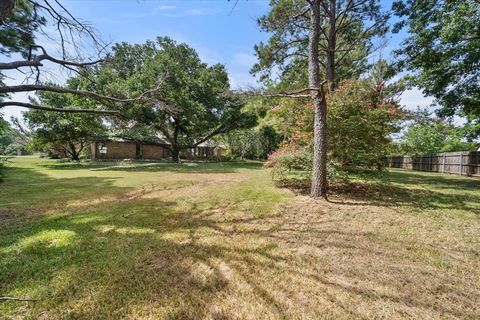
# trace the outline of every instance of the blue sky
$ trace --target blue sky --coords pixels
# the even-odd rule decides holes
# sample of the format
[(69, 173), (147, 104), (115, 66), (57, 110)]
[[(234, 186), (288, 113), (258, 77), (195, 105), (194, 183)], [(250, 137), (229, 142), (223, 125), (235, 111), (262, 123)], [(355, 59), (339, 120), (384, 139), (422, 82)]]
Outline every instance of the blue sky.
[[(236, 89), (256, 84), (255, 79), (248, 73), (255, 60), (253, 46), (263, 40), (267, 40), (269, 34), (261, 33), (256, 24), (256, 18), (269, 11), (269, 0), (240, 0), (234, 10), (232, 1), (222, 0), (180, 0), (176, 1), (120, 0), (63, 0), (62, 2), (75, 16), (91, 23), (107, 41), (120, 42), (140, 43), (158, 36), (169, 36), (180, 42), (184, 42), (195, 48), (202, 59), (209, 64), (218, 63), (225, 64), (228, 70), (232, 87)], [(431, 98), (424, 98), (418, 90), (412, 90), (402, 95), (402, 104), (414, 109), (417, 105), (426, 106), (431, 103)], [(390, 51), (399, 45), (406, 33), (387, 36), (388, 45), (382, 52), (382, 56), (388, 58)], [(19, 116), (20, 112), (18, 108), (6, 108), (4, 112), (7, 119), (12, 115)], [(389, 9), (392, 1), (384, 0), (383, 5)], [(19, 95), (16, 99), (25, 100), (26, 96)]]
[(239, 2), (232, 12), (233, 4), (224, 0), (196, 1), (191, 0), (175, 1), (153, 1), (103, 0), (101, 1), (65, 1), (69, 8), (79, 16), (94, 23), (105, 39), (109, 39), (115, 42), (123, 41), (137, 43), (160, 36), (169, 36), (178, 41), (187, 43), (196, 49), (204, 61), (211, 64), (220, 62), (227, 66), (231, 77), (232, 86), (237, 87), (251, 83), (252, 79), (248, 72), (254, 62), (253, 45), (266, 38), (266, 34), (260, 33), (256, 25), (256, 18), (268, 10), (268, 1), (251, 0)]

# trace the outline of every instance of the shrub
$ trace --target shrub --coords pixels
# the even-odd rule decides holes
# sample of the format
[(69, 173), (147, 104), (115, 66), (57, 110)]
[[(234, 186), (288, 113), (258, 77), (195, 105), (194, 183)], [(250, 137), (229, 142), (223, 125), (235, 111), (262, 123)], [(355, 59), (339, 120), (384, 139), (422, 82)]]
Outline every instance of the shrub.
[[(287, 185), (296, 188), (309, 188), (311, 180), (313, 158), (313, 154), (307, 149), (296, 149), (292, 150), (282, 149), (281, 150), (273, 153), (269, 156), (267, 161), (264, 163), (264, 167), (272, 168), (272, 179), (278, 181), (283, 185)], [(348, 173), (341, 169), (339, 165), (332, 162), (327, 163), (327, 174), (330, 182), (337, 181), (344, 181), (348, 180)]]
[(6, 165), (9, 159), (8, 157), (0, 157), (0, 181), (2, 181), (4, 177)]
[(312, 167), (313, 154), (311, 152), (304, 149), (288, 150), (283, 149), (273, 153), (269, 156), (267, 161), (265, 162), (264, 166), (285, 171), (301, 170), (302, 171), (311, 171)]
[[(383, 159), (388, 152), (392, 143), (391, 135), (399, 130), (399, 123), (403, 116), (403, 112), (398, 104), (392, 101), (383, 101), (379, 95), (366, 80), (344, 81), (334, 93), (328, 96), (328, 114), (327, 118), (328, 128), (328, 153), (330, 159), (343, 168), (356, 167), (371, 169), (381, 169), (384, 164)], [(310, 102), (289, 101), (282, 102), (273, 109), (280, 131), (286, 137), (286, 141), (282, 144), (281, 149), (307, 148), (312, 151), (313, 141), (313, 123), (314, 113)]]
[(261, 125), (255, 128), (235, 130), (221, 136), (218, 140), (224, 144), (226, 148), (226, 152), (225, 156), (229, 160), (239, 159), (262, 160), (266, 159), (269, 154), (276, 150), (281, 140), (281, 136), (271, 126), (265, 125)]

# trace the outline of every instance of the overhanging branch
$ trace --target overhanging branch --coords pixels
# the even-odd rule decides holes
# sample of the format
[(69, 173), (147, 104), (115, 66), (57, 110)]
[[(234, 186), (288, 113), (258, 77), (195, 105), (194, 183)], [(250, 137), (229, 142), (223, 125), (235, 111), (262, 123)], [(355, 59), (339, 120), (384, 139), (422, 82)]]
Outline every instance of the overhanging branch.
[(0, 70), (9, 70), (16, 69), (24, 67), (39, 67), (43, 66), (42, 61), (46, 60), (64, 66), (77, 67), (84, 68), (88, 66), (94, 65), (104, 60), (100, 60), (85, 62), (79, 62), (71, 61), (60, 59), (58, 59), (47, 54), (44, 48), (40, 46), (33, 46), (41, 49), (43, 53), (39, 55), (35, 56), (30, 59), (26, 60), (22, 60), (5, 63), (0, 63)]
[(58, 108), (45, 106), (29, 103), (13, 101), (8, 101), (4, 102), (0, 102), (0, 109), (4, 107), (11, 106), (24, 107), (30, 109), (59, 112), (68, 113), (81, 113), (100, 114), (114, 116), (122, 116), (120, 112), (118, 111), (101, 110), (89, 109), (67, 108)]
[(34, 84), (30, 85), (26, 85), (6, 86), (0, 87), (0, 93), (13, 93), (20, 92), (43, 91), (59, 93), (67, 93), (84, 96), (90, 97), (99, 100), (111, 101), (112, 102), (126, 103), (138, 101), (143, 99), (149, 94), (154, 92), (158, 90), (158, 87), (150, 90), (146, 91), (139, 96), (134, 98), (119, 98), (108, 96), (102, 95), (94, 92), (83, 90), (72, 89), (54, 86), (48, 85), (41, 85)]
[(222, 125), (221, 125), (214, 129), (204, 137), (199, 140), (193, 144), (189, 146), (184, 146), (187, 148), (195, 148), (200, 144), (210, 139), (216, 135), (217, 135), (224, 132), (227, 129)]
[(312, 96), (309, 94), (304, 94), (302, 93), (309, 92), (313, 92), (321, 90), (321, 88), (305, 88), (290, 92), (272, 93), (264, 93), (256, 91), (241, 92), (244, 94), (250, 96), (258, 97), (273, 98), (309, 98)]

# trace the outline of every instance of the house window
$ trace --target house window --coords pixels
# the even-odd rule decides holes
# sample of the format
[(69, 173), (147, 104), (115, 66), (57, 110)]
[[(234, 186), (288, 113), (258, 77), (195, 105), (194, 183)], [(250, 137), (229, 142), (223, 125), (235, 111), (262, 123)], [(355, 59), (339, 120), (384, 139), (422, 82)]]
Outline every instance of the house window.
[(107, 148), (106, 143), (102, 142), (100, 143), (99, 144), (99, 153), (102, 154), (106, 154), (107, 152)]

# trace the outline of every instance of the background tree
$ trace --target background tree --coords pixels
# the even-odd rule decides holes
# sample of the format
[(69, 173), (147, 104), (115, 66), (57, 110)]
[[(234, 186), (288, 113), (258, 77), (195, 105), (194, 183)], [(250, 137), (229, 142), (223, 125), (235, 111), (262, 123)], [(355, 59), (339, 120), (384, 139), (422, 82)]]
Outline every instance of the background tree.
[(228, 76), (224, 66), (219, 64), (209, 66), (201, 61), (195, 50), (185, 44), (179, 44), (167, 37), (160, 37), (140, 45), (132, 45), (125, 43), (114, 45), (110, 62), (104, 64), (100, 71), (100, 84), (104, 89), (118, 91), (134, 95), (153, 88), (159, 89), (152, 95), (152, 103), (135, 103), (133, 107), (119, 106), (121, 111), (130, 121), (117, 120), (117, 124), (128, 128), (133, 125), (142, 127), (168, 141), (173, 160), (177, 161), (181, 150), (195, 147), (219, 134), (228, 132), (234, 129), (252, 127), (255, 123), (254, 114), (242, 112), (244, 102), (230, 92)]
[(260, 28), (273, 34), (266, 45), (262, 43), (255, 48), (260, 61), (253, 69), (252, 72), (263, 73), (264, 78), (271, 76), (273, 70), (277, 67), (280, 71), (280, 76), (287, 74), (292, 70), (301, 70), (308, 66), (308, 77), (301, 76), (304, 72), (300, 74), (298, 81), (288, 81), (292, 86), (300, 85), (296, 88), (288, 88), (294, 92), (291, 97), (303, 97), (299, 93), (309, 92), (313, 102), (315, 114), (314, 121), (314, 137), (312, 182), (311, 197), (325, 197), (327, 190), (327, 174), (326, 170), (327, 154), (327, 108), (325, 96), (322, 90), (322, 77), (326, 81), (329, 91), (333, 92), (338, 81), (337, 70), (344, 70), (345, 75), (360, 73), (366, 57), (373, 49), (372, 40), (375, 36), (382, 35), (388, 30), (386, 24), (388, 16), (380, 11), (379, 1), (371, 0), (311, 0), (307, 1), (293, 0), (272, 0), (271, 5), (272, 9), (269, 14), (259, 19)]
[(235, 130), (220, 136), (218, 140), (226, 147), (226, 157), (236, 159), (265, 160), (268, 156), (278, 148), (282, 138), (280, 134), (270, 125), (261, 124), (256, 127), (249, 129), (243, 129)]
[(393, 142), (390, 136), (400, 130), (400, 123), (403, 118), (403, 112), (398, 103), (394, 100), (387, 99), (382, 95), (383, 91), (378, 85), (372, 86), (371, 81), (353, 80), (342, 83), (329, 99), (330, 113), (328, 118), (330, 138), (330, 152), (331, 158), (343, 167), (357, 166), (362, 168), (379, 169), (383, 167), (383, 158), (387, 155), (390, 146)]
[(14, 137), (12, 133), (13, 131), (10, 125), (7, 121), (2, 118), (1, 119), (2, 114), (0, 114), (0, 154), (5, 154), (5, 149), (13, 142), (14, 138)]
[(467, 141), (461, 137), (463, 136), (462, 128), (458, 128), (440, 119), (436, 119), (428, 117), (420, 117), (418, 120), (408, 126), (407, 127), (400, 141), (400, 149), (402, 153), (410, 155), (424, 155), (441, 152), (468, 151), (475, 151), (477, 147), (478, 143)]
[(11, 125), (6, 121), (0, 118), (0, 128), (3, 122), (5, 125), (4, 130), (0, 130), (0, 155), (17, 155), (19, 152), (23, 155), (31, 153), (27, 145), (30, 140), (28, 135), (24, 132), (17, 128)]
[[(31, 110), (24, 113), (24, 119), (31, 131), (32, 140), (30, 143), (31, 147), (39, 151), (45, 151), (51, 153), (55, 153), (59, 152), (69, 157), (73, 160), (79, 160), (82, 152), (88, 145), (89, 139), (99, 136), (105, 135), (106, 128), (101, 117), (93, 114), (87, 114), (56, 112), (37, 110)], [(86, 102), (73, 95), (61, 94), (48, 92), (44, 92), (39, 95), (40, 103), (63, 109), (66, 106), (85, 105)]]
[(478, 137), (480, 133), (480, 70), (478, 62), (480, 58), (480, 2), (476, 0), (465, 0), (461, 1), (453, 0), (425, 1), (403, 0), (393, 2), (394, 13), (403, 19), (395, 27), (396, 32), (406, 26), (409, 35), (403, 42), (401, 48), (395, 52), (400, 60), (400, 66), (413, 73), (412, 82), (423, 90), (423, 94), (435, 97), (436, 101), (441, 107), (439, 115), (450, 117), (456, 114), (466, 116), (471, 125), (472, 133)]
[(272, 115), (269, 104), (265, 103), (265, 99), (258, 99), (254, 98), (249, 100), (243, 109), (246, 112), (254, 114), (257, 118), (257, 126), (247, 129), (239, 129), (220, 135), (215, 139), (226, 147), (225, 157), (235, 159), (265, 160), (273, 152), (278, 148), (283, 139), (283, 137), (275, 127), (275, 119)]
[(28, 50), (33, 43), (34, 45), (35, 33), (42, 26), (46, 24), (46, 18), (37, 14), (36, 14), (33, 2), (26, 0), (3, 0), (0, 9), (0, 54), (5, 55), (9, 55), (13, 53), (19, 53), (26, 57), (28, 54)]

